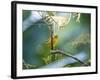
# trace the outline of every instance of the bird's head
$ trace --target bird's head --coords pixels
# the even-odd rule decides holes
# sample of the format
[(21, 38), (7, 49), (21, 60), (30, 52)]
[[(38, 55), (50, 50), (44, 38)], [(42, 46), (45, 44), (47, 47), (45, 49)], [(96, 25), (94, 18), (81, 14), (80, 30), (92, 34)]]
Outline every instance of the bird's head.
[(58, 38), (58, 35), (55, 35), (54, 38)]

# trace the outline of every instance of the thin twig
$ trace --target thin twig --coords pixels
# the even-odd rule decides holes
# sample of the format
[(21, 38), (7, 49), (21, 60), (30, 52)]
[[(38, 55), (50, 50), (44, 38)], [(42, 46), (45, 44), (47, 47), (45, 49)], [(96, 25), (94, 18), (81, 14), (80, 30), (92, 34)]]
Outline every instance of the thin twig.
[(51, 25), (51, 50), (53, 50), (54, 49), (53, 44), (53, 27)]
[(54, 54), (62, 54), (62, 55), (70, 57), (79, 62), (85, 66), (87, 66), (89, 65), (85, 63), (79, 59), (67, 53), (67, 54), (64, 52), (60, 50), (52, 50), (51, 53)]

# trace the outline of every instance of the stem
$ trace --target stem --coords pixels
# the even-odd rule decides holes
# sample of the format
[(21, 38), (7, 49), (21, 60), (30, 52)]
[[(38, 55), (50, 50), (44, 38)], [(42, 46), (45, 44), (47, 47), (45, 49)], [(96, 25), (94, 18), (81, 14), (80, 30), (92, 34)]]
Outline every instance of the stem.
[[(51, 50), (54, 50), (54, 46), (52, 45), (54, 45), (53, 41), (53, 37), (54, 33), (53, 26), (51, 26)], [(56, 57), (56, 55), (52, 55), (52, 61), (54, 61)]]
[(62, 55), (70, 57), (79, 62), (85, 66), (88, 66), (88, 64), (87, 64), (75, 57), (69, 54), (64, 54), (66, 53), (60, 50), (54, 50), (50, 52), (53, 54), (62, 54)]
[(54, 49), (53, 44), (53, 27), (51, 25), (51, 50), (53, 50)]

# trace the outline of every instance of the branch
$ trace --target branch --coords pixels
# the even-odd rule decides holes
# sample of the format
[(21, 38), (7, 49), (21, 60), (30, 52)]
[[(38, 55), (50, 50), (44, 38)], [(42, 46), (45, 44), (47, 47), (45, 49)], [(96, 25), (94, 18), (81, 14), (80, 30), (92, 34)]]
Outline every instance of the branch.
[(79, 62), (85, 66), (88, 66), (88, 64), (87, 64), (75, 57), (69, 54), (68, 55), (69, 51), (67, 54), (64, 52), (60, 50), (52, 50), (51, 53), (54, 54), (62, 54), (62, 55), (70, 57)]

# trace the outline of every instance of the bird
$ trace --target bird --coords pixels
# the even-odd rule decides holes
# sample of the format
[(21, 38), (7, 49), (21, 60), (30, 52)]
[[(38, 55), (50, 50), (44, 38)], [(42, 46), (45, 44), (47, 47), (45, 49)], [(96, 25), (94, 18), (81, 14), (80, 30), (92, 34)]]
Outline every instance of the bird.
[(58, 35), (54, 35), (52, 38), (50, 37), (47, 42), (47, 44), (50, 48), (52, 44), (51, 43), (51, 39), (52, 41), (54, 49), (58, 42)]

